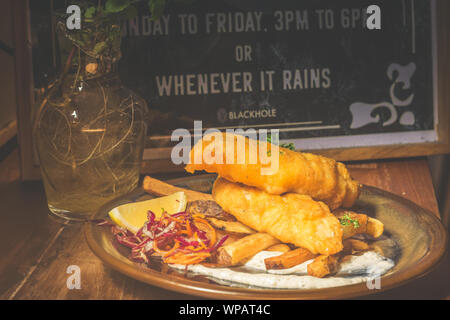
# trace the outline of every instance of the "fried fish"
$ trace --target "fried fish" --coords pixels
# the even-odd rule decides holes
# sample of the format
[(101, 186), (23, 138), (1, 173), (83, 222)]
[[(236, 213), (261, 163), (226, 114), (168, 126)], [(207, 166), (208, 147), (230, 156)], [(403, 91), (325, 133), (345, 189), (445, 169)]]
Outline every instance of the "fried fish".
[[(329, 206), (332, 210), (339, 207), (351, 207), (359, 195), (359, 184), (351, 178), (344, 164), (335, 161), (335, 160), (314, 154), (295, 152), (288, 149), (275, 146), (267, 142), (254, 140), (238, 135), (227, 133), (221, 133), (222, 140), (206, 135), (194, 145), (190, 153), (190, 162), (184, 169), (191, 173), (203, 170), (214, 173), (233, 182), (237, 182), (263, 190), (270, 194), (280, 195), (286, 193), (294, 193), (308, 195), (314, 199), (322, 201)], [(278, 168), (273, 174), (262, 174), (262, 169), (267, 168), (267, 163), (263, 163), (261, 153), (256, 159), (252, 160), (250, 151), (257, 150), (261, 148), (269, 153), (273, 150), (277, 150), (279, 163)], [(213, 150), (214, 159), (219, 161), (202, 161), (196, 164), (195, 154), (206, 156), (205, 150)], [(244, 142), (239, 149), (238, 145), (244, 138)]]
[(342, 250), (343, 246), (342, 241), (343, 232), (339, 220), (333, 215), (325, 204), (319, 201), (314, 201), (310, 196), (293, 193), (278, 195), (270, 194), (257, 188), (235, 183), (219, 177), (215, 182), (212, 193), (215, 201), (227, 212), (235, 216), (238, 221), (262, 233), (268, 233), (282, 242), (289, 243), (308, 249), (311, 253), (329, 255), (334, 254)]

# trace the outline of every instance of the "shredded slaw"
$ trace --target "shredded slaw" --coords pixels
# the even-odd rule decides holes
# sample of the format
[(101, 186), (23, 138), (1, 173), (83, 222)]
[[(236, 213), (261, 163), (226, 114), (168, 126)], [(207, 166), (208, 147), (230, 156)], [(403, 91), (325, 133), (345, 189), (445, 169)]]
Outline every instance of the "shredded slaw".
[(150, 264), (152, 256), (160, 256), (165, 263), (188, 265), (200, 263), (211, 257), (212, 253), (222, 246), (228, 237), (228, 235), (223, 236), (221, 239), (217, 240), (217, 235), (215, 230), (201, 214), (191, 214), (187, 212), (181, 212), (171, 215), (166, 212), (162, 213), (161, 217), (158, 220), (152, 211), (148, 211), (147, 216), (147, 222), (140, 228), (136, 234), (128, 230), (113, 224), (106, 220), (95, 220), (95, 224), (103, 226), (111, 226), (114, 239), (120, 244), (130, 249), (130, 259), (136, 262)]

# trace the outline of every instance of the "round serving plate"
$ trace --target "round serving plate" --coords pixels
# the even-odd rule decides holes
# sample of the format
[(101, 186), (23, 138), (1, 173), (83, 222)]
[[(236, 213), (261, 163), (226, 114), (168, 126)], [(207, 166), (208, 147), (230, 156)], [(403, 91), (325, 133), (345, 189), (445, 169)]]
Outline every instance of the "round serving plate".
[[(380, 278), (380, 289), (369, 289), (366, 282), (344, 286), (315, 289), (268, 289), (216, 282), (204, 276), (199, 276), (187, 271), (180, 271), (173, 269), (162, 263), (156, 263), (149, 266), (144, 266), (129, 260), (127, 250), (114, 244), (111, 229), (90, 223), (86, 223), (84, 230), (87, 242), (92, 251), (108, 266), (130, 277), (158, 287), (187, 294), (209, 298), (224, 299), (336, 299), (363, 296), (394, 288), (425, 275), (442, 257), (446, 249), (447, 235), (444, 227), (436, 216), (406, 199), (373, 187), (363, 186), (361, 194), (353, 208), (357, 212), (364, 213), (383, 222), (385, 227), (385, 232), (377, 243), (384, 253), (395, 261), (395, 266)], [(202, 192), (210, 193), (216, 175), (199, 175), (166, 181), (177, 186)], [(107, 218), (107, 213), (113, 208), (121, 204), (154, 198), (141, 189), (137, 189), (131, 193), (116, 199), (103, 206), (95, 215), (93, 219), (102, 219)]]

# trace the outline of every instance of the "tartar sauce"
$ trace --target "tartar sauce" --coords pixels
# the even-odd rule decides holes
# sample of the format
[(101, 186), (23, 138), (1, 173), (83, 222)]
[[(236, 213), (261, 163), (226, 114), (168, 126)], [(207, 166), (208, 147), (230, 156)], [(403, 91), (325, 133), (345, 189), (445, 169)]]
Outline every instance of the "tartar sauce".
[[(341, 286), (364, 282), (375, 278), (384, 274), (394, 266), (393, 260), (382, 256), (373, 251), (369, 251), (357, 256), (352, 256), (341, 263), (339, 271), (333, 276), (322, 278), (311, 277), (307, 273), (307, 265), (313, 261), (312, 259), (301, 264), (288, 269), (274, 270), (268, 270), (265, 268), (264, 259), (282, 254), (281, 252), (261, 251), (249, 260), (244, 266), (229, 268), (213, 268), (200, 265), (191, 265), (187, 267), (187, 270), (200, 275), (204, 275), (220, 282), (226, 282), (256, 287), (280, 289), (301, 289), (324, 288)], [(182, 265), (170, 265), (170, 267), (183, 270), (186, 270), (186, 266)]]

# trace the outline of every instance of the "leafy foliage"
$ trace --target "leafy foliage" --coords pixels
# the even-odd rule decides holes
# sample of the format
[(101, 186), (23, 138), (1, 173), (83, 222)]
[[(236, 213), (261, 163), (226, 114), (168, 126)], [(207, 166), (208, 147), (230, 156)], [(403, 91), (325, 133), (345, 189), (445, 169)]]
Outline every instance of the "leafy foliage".
[(107, 13), (117, 13), (123, 11), (128, 8), (131, 4), (131, 1), (129, 0), (107, 0), (105, 4), (105, 9), (103, 10)]
[[(295, 151), (295, 145), (293, 143), (290, 143), (286, 144), (280, 144), (280, 147), (292, 150), (293, 151)], [(270, 134), (268, 134), (267, 137), (267, 142), (272, 143), (272, 138)]]
[(166, 0), (149, 0), (148, 2), (148, 6), (150, 10), (152, 18), (152, 19), (156, 19), (160, 17), (162, 14), (164, 10), (166, 4)]
[(152, 20), (156, 20), (161, 17), (167, 4), (171, 1), (188, 4), (196, 0), (99, 0), (97, 5), (93, 5), (93, 1), (83, 0), (79, 0), (72, 3), (79, 6), (83, 14), (82, 26), (81, 30), (67, 30), (65, 27), (66, 13), (57, 13), (60, 19), (58, 25), (58, 29), (76, 46), (89, 56), (95, 59), (102, 57), (105, 60), (113, 62), (120, 59), (121, 27), (122, 23), (126, 20), (135, 18), (138, 14), (138, 9), (137, 5), (140, 3), (146, 3)]
[(88, 19), (93, 17), (96, 11), (96, 8), (94, 7), (88, 7), (85, 12), (85, 18), (89, 18)]
[(70, 3), (79, 6), (82, 14), (81, 29), (69, 30), (66, 26), (66, 22), (69, 16), (64, 10), (55, 12), (57, 22), (56, 27), (61, 60), (64, 67), (60, 77), (61, 81), (69, 84), (71, 88), (76, 88), (79, 80), (85, 80), (98, 77), (115, 69), (115, 63), (121, 59), (121, 44), (122, 36), (121, 27), (125, 21), (138, 17), (138, 8), (141, 12), (146, 5), (153, 21), (159, 19), (164, 12), (167, 4), (173, 2), (189, 4), (196, 0), (78, 0), (74, 0)]
[(354, 219), (351, 218), (349, 214), (346, 214), (339, 218), (340, 224), (346, 226), (352, 224), (355, 230), (356, 229), (360, 227), (358, 220)]

